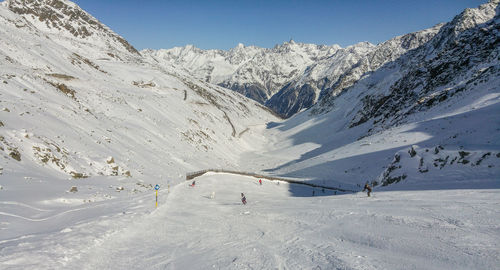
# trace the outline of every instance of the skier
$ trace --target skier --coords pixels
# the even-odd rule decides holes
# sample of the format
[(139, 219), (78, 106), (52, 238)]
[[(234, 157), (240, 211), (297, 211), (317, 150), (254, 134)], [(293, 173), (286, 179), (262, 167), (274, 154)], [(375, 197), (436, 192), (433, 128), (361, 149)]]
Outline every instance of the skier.
[(372, 189), (369, 184), (370, 183), (366, 182), (364, 187), (363, 192), (366, 190), (367, 190), (367, 196), (370, 197), (370, 192), (371, 194)]
[(262, 185), (262, 181), (263, 180), (259, 179), (259, 184)]
[(193, 187), (195, 186), (195, 182), (194, 180), (190, 186)]
[(242, 192), (241, 195), (241, 200), (244, 205), (246, 205), (247, 201), (246, 203), (246, 198), (244, 194)]

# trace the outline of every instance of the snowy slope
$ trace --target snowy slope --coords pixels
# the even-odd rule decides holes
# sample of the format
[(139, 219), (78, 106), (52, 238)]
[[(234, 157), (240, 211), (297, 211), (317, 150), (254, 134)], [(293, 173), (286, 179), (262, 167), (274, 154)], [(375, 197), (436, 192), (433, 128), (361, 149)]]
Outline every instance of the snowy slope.
[(304, 109), (308, 109), (317, 102), (320, 96), (322, 89), (329, 87), (337, 78), (352, 68), (364, 57), (376, 47), (368, 42), (362, 42), (345, 48), (341, 48), (327, 58), (321, 59), (311, 64), (302, 72), (290, 80), (275, 94), (266, 102), (266, 106), (286, 117), (289, 117)]
[[(263, 170), (273, 174), (307, 178), (316, 182), (331, 182), (353, 188), (367, 181), (385, 185), (401, 181), (408, 183), (413, 182), (417, 188), (443, 188), (479, 186), (498, 187), (500, 140), (498, 111), (500, 98), (499, 53), (499, 10), (497, 2), (492, 2), (475, 9), (466, 10), (451, 22), (441, 27), (440, 31), (428, 43), (403, 55), (395, 61), (386, 64), (343, 91), (341, 95), (328, 96), (314, 107), (312, 113), (304, 112), (283, 123), (278, 123), (268, 130), (269, 136), (278, 138), (264, 155), (248, 154), (251, 159), (262, 159), (262, 163), (270, 156), (277, 155), (273, 168)], [(300, 154), (278, 158), (295, 148)], [(412, 145), (416, 153), (409, 156)], [(478, 178), (485, 182), (481, 183), (474, 182)], [(443, 184), (451, 179), (450, 184)], [(437, 180), (443, 177), (443, 182)]]
[[(500, 177), (500, 98), (498, 5), (497, 1), (464, 12), (444, 26), (424, 45), (380, 66), (337, 95), (329, 95), (312, 110), (297, 114), (286, 121), (280, 121), (261, 105), (229, 90), (191, 77), (190, 72), (177, 69), (176, 63), (159, 62), (128, 50), (102, 27), (92, 28), (92, 36), (74, 36), (64, 28), (56, 30), (29, 18), (33, 13), (15, 13), (3, 2), (0, 11), (0, 269), (249, 269), (493, 269), (500, 264), (499, 203)], [(196, 187), (191, 189), (184, 180), (185, 173), (208, 168), (218, 168), (251, 172), (296, 179), (316, 184), (359, 191), (367, 180), (376, 185), (371, 199), (363, 193), (335, 195), (332, 191), (264, 180), (262, 187), (255, 178), (224, 174), (207, 174), (196, 179)], [(77, 6), (67, 1), (28, 1), (28, 8), (33, 9), (32, 3), (66, 3), (48, 7), (56, 10)], [(159, 207), (155, 209), (154, 184), (160, 184)], [(239, 200), (242, 191), (250, 202), (244, 207)], [(233, 58), (234, 63), (243, 63), (240, 58)]]
[(55, 34), (51, 37), (61, 42), (75, 37), (79, 39), (79, 42), (87, 42), (102, 50), (116, 49), (138, 55), (138, 51), (125, 40), (95, 18), (81, 9), (73, 2), (66, 0), (32, 0), (28, 1), (24, 0), (6, 0), (1, 4), (16, 13), (23, 15), (24, 21), (18, 25), (26, 24), (36, 26), (41, 32)]
[(263, 50), (254, 46), (245, 46), (239, 43), (238, 46), (228, 51), (218, 50), (202, 50), (197, 48), (192, 45), (187, 45), (183, 47), (176, 47), (171, 49), (151, 50), (144, 50), (140, 53), (144, 55), (149, 56), (160, 62), (166, 61), (175, 64), (188, 70), (196, 77), (205, 81), (217, 84), (222, 82), (227, 79), (237, 70), (239, 66), (243, 65), (250, 59)]
[[(197, 179), (197, 187), (191, 188), (185, 183), (160, 194), (160, 207), (138, 219), (137, 214), (145, 209), (134, 209), (115, 216), (92, 220), (65, 227), (54, 226), (54, 232), (43, 239), (37, 235), (2, 243), (5, 247), (0, 261), (5, 269), (16, 269), (18, 265), (40, 269), (223, 269), (494, 269), (499, 263), (498, 222), (500, 218), (498, 190), (463, 190), (441, 191), (381, 192), (368, 199), (364, 194), (334, 195), (315, 190), (319, 196), (311, 197), (312, 189), (265, 180), (261, 187), (255, 178), (224, 174), (208, 174)], [(86, 206), (76, 211), (81, 215), (100, 214), (107, 207), (117, 207), (118, 203), (106, 206)], [(240, 191), (246, 194), (248, 205), (242, 205), (239, 201)], [(153, 204), (153, 193), (150, 198), (140, 198)]]
[[(232, 91), (202, 82), (175, 70), (146, 63), (140, 55), (127, 49), (102, 25), (95, 28), (90, 36), (73, 36), (63, 29), (47, 29), (45, 22), (37, 25), (31, 14), (47, 9), (57, 12), (70, 8), (78, 14), (86, 14), (72, 3), (65, 1), (28, 1), (25, 7), (34, 12), (18, 14), (9, 9), (15, 3), (20, 5), (21, 1), (8, 1), (0, 5), (0, 150), (1, 242), (31, 234), (50, 233), (72, 215), (72, 224), (98, 216), (84, 214), (77, 210), (89, 205), (99, 208), (98, 203), (121, 198), (129, 199), (136, 194), (150, 190), (155, 183), (174, 184), (184, 177), (185, 172), (210, 167), (238, 168), (239, 153), (251, 147), (250, 143), (260, 140), (254, 137), (252, 126), (277, 119), (263, 106)], [(122, 213), (117, 207), (112, 213)]]
[[(174, 70), (144, 63), (140, 55), (123, 50), (120, 44), (111, 43), (116, 38), (112, 35), (107, 38), (108, 50), (100, 46), (100, 39), (95, 43), (89, 37), (67, 36), (63, 41), (58, 33), (67, 33), (63, 30), (53, 34), (45, 29), (45, 24), (38, 26), (30, 23), (31, 14), (20, 16), (10, 11), (4, 1), (0, 11), (2, 26), (0, 58), (2, 65), (2, 109), (3, 150), (8, 161), (13, 164), (19, 163), (9, 157), (9, 148), (18, 150), (21, 156), (21, 163), (27, 162), (50, 167), (69, 174), (74, 171), (88, 176), (105, 173), (103, 167), (109, 167), (105, 161), (107, 157), (128, 151), (128, 159), (134, 164), (136, 173), (146, 164), (152, 162), (163, 168), (200, 168), (187, 161), (200, 152), (212, 157), (217, 152), (225, 154), (233, 142), (241, 147), (246, 142), (239, 135), (251, 125), (275, 118), (260, 105), (228, 90), (201, 82)], [(169, 164), (152, 160), (155, 155), (171, 157)], [(45, 161), (47, 157), (53, 158), (55, 152), (60, 153), (61, 164)], [(108, 32), (101, 26), (96, 28), (96, 33)], [(222, 156), (218, 163), (231, 163), (231, 158), (226, 162)], [(39, 8), (54, 8), (46, 4)]]

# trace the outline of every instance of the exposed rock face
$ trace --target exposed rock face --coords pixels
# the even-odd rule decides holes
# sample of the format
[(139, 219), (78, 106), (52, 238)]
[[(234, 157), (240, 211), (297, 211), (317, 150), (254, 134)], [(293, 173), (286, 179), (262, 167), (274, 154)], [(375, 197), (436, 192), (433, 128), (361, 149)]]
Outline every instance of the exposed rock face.
[(3, 3), (12, 11), (23, 16), (28, 21), (36, 25), (43, 24), (46, 31), (59, 33), (68, 32), (71, 36), (84, 39), (92, 37), (110, 38), (123, 47), (127, 51), (134, 54), (138, 54), (138, 51), (123, 38), (112, 31), (74, 3), (66, 0), (8, 0)]
[[(426, 43), (436, 35), (443, 24), (428, 29), (396, 37), (380, 44), (362, 56), (358, 61), (354, 63), (345, 70), (336, 74), (330, 74), (327, 76), (329, 83), (324, 85), (321, 90), (321, 99), (330, 97), (334, 97), (340, 94), (345, 89), (353, 85), (354, 84), (365, 75), (375, 71), (387, 63), (394, 61), (407, 52), (421, 46)], [(333, 66), (337, 63), (334, 62), (330, 64)], [(310, 83), (314, 83), (313, 79)]]
[(378, 185), (386, 186), (400, 182), (411, 178), (413, 182), (425, 182), (426, 178), (432, 178), (432, 175), (442, 175), (449, 171), (458, 170), (464, 172), (468, 170), (473, 170), (478, 174), (486, 174), (498, 172), (497, 163), (495, 159), (495, 153), (487, 151), (473, 151), (469, 152), (465, 151), (449, 150), (441, 146), (436, 146), (435, 149), (440, 149), (438, 152), (434, 151), (429, 151), (432, 149), (423, 149), (413, 146), (408, 151), (411, 155), (407, 155), (402, 151), (397, 152), (392, 161), (374, 182)]
[[(409, 51), (393, 62), (386, 63), (370, 76), (354, 83), (352, 87), (344, 88), (344, 92), (354, 91), (360, 93), (352, 111), (354, 116), (350, 122), (350, 127), (354, 127), (373, 120), (374, 129), (383, 129), (403, 121), (412, 113), (426, 110), (443, 102), (456, 95), (474, 88), (477, 84), (482, 84), (499, 77), (500, 73), (500, 24), (498, 3), (491, 2), (483, 5), (476, 9), (468, 9), (440, 28), (439, 32), (425, 44), (413, 50)], [(313, 111), (317, 113), (333, 110), (338, 102), (342, 102), (333, 92), (323, 98)]]

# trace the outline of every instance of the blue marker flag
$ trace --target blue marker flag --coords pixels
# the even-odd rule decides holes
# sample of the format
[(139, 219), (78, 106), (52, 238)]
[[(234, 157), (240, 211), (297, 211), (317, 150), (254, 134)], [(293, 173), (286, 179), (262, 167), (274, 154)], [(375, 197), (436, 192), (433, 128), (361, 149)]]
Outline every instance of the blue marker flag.
[(155, 190), (159, 190), (160, 187), (157, 183), (156, 186), (154, 188)]

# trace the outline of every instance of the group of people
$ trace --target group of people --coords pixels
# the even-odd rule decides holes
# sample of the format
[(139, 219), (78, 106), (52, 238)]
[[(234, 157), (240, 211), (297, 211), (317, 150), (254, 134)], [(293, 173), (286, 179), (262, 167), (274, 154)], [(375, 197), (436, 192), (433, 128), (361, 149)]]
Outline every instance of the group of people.
[[(363, 192), (367, 191), (367, 195), (369, 198), (372, 191), (372, 188), (369, 183), (370, 182), (366, 182), (362, 191)], [(247, 204), (246, 197), (243, 192), (242, 194), (241, 192), (241, 200), (244, 206), (245, 205)], [(188, 186), (193, 187), (195, 186), (195, 181), (194, 181)], [(263, 180), (259, 179), (259, 185), (262, 185), (262, 181)], [(214, 192), (213, 191), (211, 198), (214, 198), (215, 196)], [(314, 190), (313, 192), (313, 197), (314, 195)]]
[[(244, 194), (245, 193), (241, 193), (241, 200), (244, 206), (245, 205), (247, 204), (246, 198)], [(193, 187), (195, 187), (196, 182), (194, 181), (188, 186)], [(215, 198), (215, 192), (212, 192), (211, 196), (210, 197), (211, 199)], [(259, 181), (260, 185), (262, 185), (262, 181), (260, 178)]]

